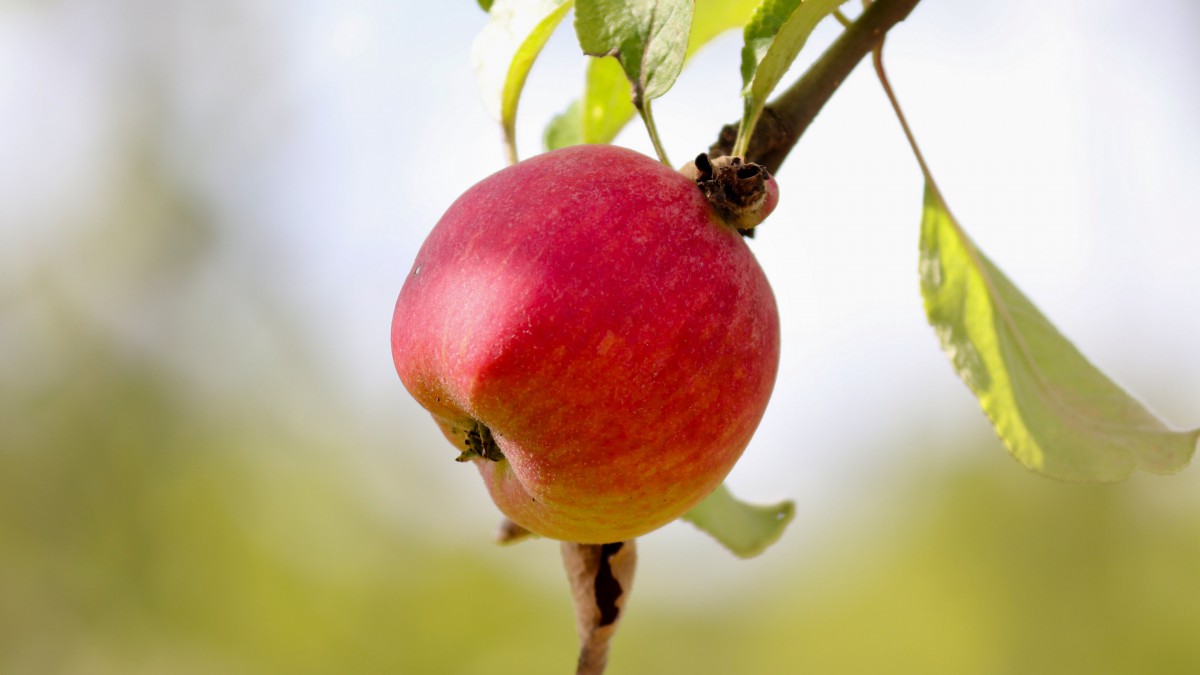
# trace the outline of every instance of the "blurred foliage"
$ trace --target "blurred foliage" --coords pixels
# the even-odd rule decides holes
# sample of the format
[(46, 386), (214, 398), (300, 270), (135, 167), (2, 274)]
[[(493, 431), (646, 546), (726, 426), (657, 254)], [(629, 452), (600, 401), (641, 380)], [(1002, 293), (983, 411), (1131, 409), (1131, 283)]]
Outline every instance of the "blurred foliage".
[(1192, 637), (1200, 630), (1200, 587), (1194, 574), (1200, 561), (1200, 547), (1194, 535), (1200, 522), (1194, 509), (1179, 512), (1159, 504), (1131, 485), (1109, 486), (1054, 483), (1020, 471), (989, 472), (966, 469), (921, 480), (911, 500), (895, 505), (904, 511), (898, 530), (886, 533), (882, 542), (859, 541), (853, 554), (836, 564), (824, 563), (813, 577), (792, 582), (790, 592), (764, 613), (764, 632), (758, 636), (762, 665), (745, 672), (1036, 673), (1200, 673), (1200, 647)]
[(533, 592), (479, 561), (421, 540), (420, 533), (401, 533), (357, 499), (344, 467), (334, 464), (332, 448), (312, 447), (266, 419), (252, 429), (199, 408), (153, 363), (97, 341), (87, 345), (88, 363), (67, 382), (37, 392), (3, 389), (2, 401), (20, 425), (5, 424), (0, 437), (0, 673), (220, 673), (465, 672), (474, 660), (482, 673), (511, 658), (512, 638), (557, 643), (541, 660), (546, 666), (571, 657), (573, 636), (568, 600)]
[[(66, 382), (40, 390), (3, 388), (3, 403), (20, 423), (4, 425), (0, 438), (0, 673), (561, 673), (570, 668), (575, 640), (565, 584), (539, 583), (498, 564), (516, 549), (462, 549), (387, 521), (358, 496), (352, 473), (337, 465), (335, 449), (305, 442), (267, 418), (249, 427), (198, 409), (152, 361), (128, 355), (94, 336), (80, 335), (88, 366)], [(907, 498), (889, 506), (888, 531), (869, 528), (754, 585), (750, 591), (701, 613), (635, 598), (614, 650), (612, 673), (749, 673), (1192, 673), (1200, 671), (1197, 513), (1158, 507), (1133, 485), (1087, 486), (1053, 483), (1012, 468), (999, 473), (967, 469), (921, 480)], [(522, 549), (540, 557), (558, 555), (546, 541)]]

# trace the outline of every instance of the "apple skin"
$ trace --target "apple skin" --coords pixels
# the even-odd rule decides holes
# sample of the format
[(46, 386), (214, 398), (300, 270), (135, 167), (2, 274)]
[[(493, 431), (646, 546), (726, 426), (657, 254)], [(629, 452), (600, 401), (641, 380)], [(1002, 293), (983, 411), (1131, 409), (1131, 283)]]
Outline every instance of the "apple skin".
[[(395, 366), (404, 385), (461, 451), (477, 422), (487, 426), (503, 459), (472, 457), (495, 503), (509, 519), (541, 536), (583, 543), (621, 542), (656, 529), (685, 513), (720, 484), (745, 449), (767, 406), (778, 367), (779, 325), (775, 298), (761, 269), (740, 234), (717, 217), (693, 181), (648, 156), (615, 146), (583, 145), (542, 154), (505, 169), (474, 185), (449, 208), (422, 246), (396, 303), (391, 338)], [(770, 207), (778, 196), (774, 181), (768, 180)]]

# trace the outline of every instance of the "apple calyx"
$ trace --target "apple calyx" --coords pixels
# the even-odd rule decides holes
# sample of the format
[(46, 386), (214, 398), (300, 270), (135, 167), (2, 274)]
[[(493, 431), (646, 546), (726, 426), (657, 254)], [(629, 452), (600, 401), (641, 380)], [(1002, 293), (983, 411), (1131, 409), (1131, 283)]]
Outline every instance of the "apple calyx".
[(476, 458), (480, 458), (495, 462), (503, 460), (504, 456), (495, 441), (489, 428), (477, 420), (472, 423), (471, 428), (466, 431), (464, 441), (466, 448), (454, 461), (461, 462), (466, 462)]
[(695, 182), (721, 220), (745, 234), (764, 220), (774, 208), (778, 200), (778, 189), (769, 171), (762, 165), (745, 161), (740, 157), (726, 155), (710, 159), (708, 155), (701, 152), (694, 161), (684, 166), (681, 172)]

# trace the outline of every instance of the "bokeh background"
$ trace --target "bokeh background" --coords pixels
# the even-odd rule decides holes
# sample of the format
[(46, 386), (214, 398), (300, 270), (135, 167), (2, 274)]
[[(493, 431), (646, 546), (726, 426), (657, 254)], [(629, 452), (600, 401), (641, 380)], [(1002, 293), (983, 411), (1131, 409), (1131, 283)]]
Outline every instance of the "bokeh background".
[[(458, 192), (503, 165), (498, 130), (482, 110), (467, 53), (486, 17), (473, 2), (396, 0), (0, 0), (0, 674), (567, 673), (576, 651), (572, 613), (554, 542), (496, 548), (489, 539), (498, 517), (473, 470), (463, 467), (393, 374), (387, 339), (392, 303), (423, 237)], [(778, 293), (786, 342), (777, 390), (759, 433), (728, 483), (748, 500), (796, 499), (799, 516), (779, 545), (754, 561), (737, 561), (700, 533), (678, 522), (642, 539), (638, 582), (612, 656), (611, 673), (1200, 673), (1200, 472), (1137, 477), (1118, 485), (1061, 485), (1028, 472), (1007, 456), (925, 326), (915, 272), (921, 177), (870, 69), (859, 67), (781, 169), (782, 205), (752, 244)], [(888, 42), (891, 77), (952, 208), (980, 244), (1093, 360), (1178, 426), (1200, 426), (1200, 11), (1194, 0), (967, 3), (925, 0)], [(666, 146), (677, 162), (701, 150), (738, 114), (738, 35), (728, 34), (700, 53), (656, 110)], [(542, 126), (579, 91), (583, 66), (569, 30), (560, 30), (531, 76), (519, 123), (522, 155), (538, 151)], [(643, 129), (631, 124), (617, 142), (649, 152)], [(813, 53), (837, 33), (832, 23), (816, 32)]]

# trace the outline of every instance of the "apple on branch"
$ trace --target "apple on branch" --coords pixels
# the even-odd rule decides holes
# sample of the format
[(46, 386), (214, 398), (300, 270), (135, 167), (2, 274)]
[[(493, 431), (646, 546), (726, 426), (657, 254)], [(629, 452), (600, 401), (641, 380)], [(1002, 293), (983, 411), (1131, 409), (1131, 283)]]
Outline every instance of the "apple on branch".
[(779, 321), (772, 289), (740, 233), (766, 218), (778, 199), (777, 185), (763, 167), (727, 157), (710, 161), (703, 154), (682, 173), (629, 149), (585, 144), (542, 154), (500, 171), (470, 188), (450, 207), (421, 248), (396, 303), (391, 338), (395, 366), (406, 388), (432, 415), (463, 461), (475, 464), (499, 510), (520, 526), (548, 538), (591, 544), (627, 541), (682, 516), (717, 487), (744, 451), (763, 414), (774, 384), (779, 358)]

